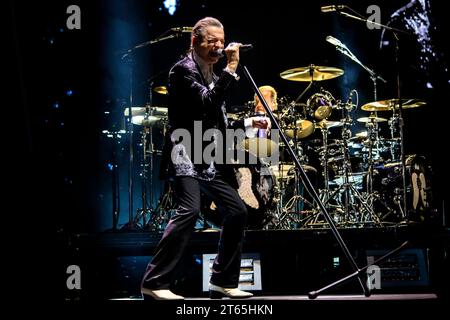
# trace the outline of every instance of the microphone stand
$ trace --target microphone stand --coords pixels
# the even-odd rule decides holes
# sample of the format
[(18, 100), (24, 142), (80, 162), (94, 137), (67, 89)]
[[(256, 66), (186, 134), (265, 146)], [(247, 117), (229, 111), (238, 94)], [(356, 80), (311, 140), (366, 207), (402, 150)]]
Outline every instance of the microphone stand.
[[(352, 275), (348, 277), (345, 281), (354, 277), (357, 276), (358, 281), (366, 296), (370, 296), (370, 291), (367, 286), (365, 281), (363, 281), (363, 276), (362, 272), (368, 268), (359, 269), (355, 261), (340, 234), (333, 220), (327, 211), (323, 203), (320, 199), (311, 182), (307, 176), (297, 156), (288, 141), (278, 122), (257, 86), (246, 66), (240, 65), (240, 67), (252, 86), (255, 93), (263, 105), (266, 112), (269, 116), (272, 123), (272, 127), (278, 130), (282, 140), (285, 145), (299, 172), (306, 189), (317, 203), (320, 208), (334, 235), (354, 271)], [(312, 299), (316, 298), (322, 291), (335, 286), (332, 284), (320, 290), (309, 293), (309, 298)]]
[[(397, 68), (396, 83), (397, 81), (397, 94), (399, 114), (399, 121), (400, 143), (401, 162), (402, 172), (403, 194), (403, 210), (402, 214), (405, 222), (409, 220), (406, 203), (406, 170), (405, 159), (404, 142), (403, 115), (401, 95), (400, 63), (399, 60), (399, 34), (412, 35), (412, 33), (375, 22), (371, 21), (367, 19), (355, 16), (342, 11), (337, 11), (340, 15), (363, 22), (371, 24), (392, 32), (395, 39), (395, 61)], [(394, 102), (393, 110), (395, 111), (396, 106)]]
[[(373, 83), (373, 87), (374, 99), (373, 101), (377, 101), (377, 78), (386, 83), (387, 81), (370, 68), (366, 66), (344, 45), (341, 46), (336, 46), (336, 49), (348, 57), (359, 65), (368, 72)], [(373, 165), (372, 144), (372, 140), (370, 140), (369, 157), (368, 179), (367, 184), (367, 191), (370, 196), (373, 191)], [(375, 132), (376, 140), (378, 143), (378, 124), (374, 121), (372, 130)]]

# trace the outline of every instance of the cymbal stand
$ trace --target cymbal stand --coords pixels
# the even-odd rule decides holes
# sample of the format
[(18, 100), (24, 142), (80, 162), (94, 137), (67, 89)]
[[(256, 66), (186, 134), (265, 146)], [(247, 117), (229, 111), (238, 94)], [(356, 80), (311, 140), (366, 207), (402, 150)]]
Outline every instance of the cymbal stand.
[(377, 138), (378, 129), (377, 122), (373, 120), (374, 121), (367, 122), (366, 124), (368, 135), (367, 133), (368, 139), (368, 145), (369, 149), (368, 154), (368, 171), (367, 186), (367, 190), (368, 194), (372, 194), (373, 190), (373, 169), (374, 165), (373, 154), (373, 145), (377, 143), (378, 139)]
[(400, 120), (398, 116), (393, 109), (393, 114), (391, 119), (389, 121), (391, 140), (389, 148), (391, 155), (391, 161), (394, 162), (399, 160), (396, 152), (397, 142), (398, 137), (396, 135), (396, 129)]
[[(322, 126), (321, 129), (323, 145), (322, 146), (321, 155), (320, 159), (323, 170), (322, 174), (324, 179), (324, 188), (319, 190), (319, 198), (323, 203), (326, 208), (329, 208), (329, 200), (333, 198), (330, 195), (329, 180), (328, 159), (329, 154), (328, 149), (328, 129), (326, 126)], [(312, 225), (315, 225), (319, 223), (320, 214), (316, 214), (314, 218), (311, 221)]]
[[(147, 198), (147, 181), (149, 161), (148, 158), (148, 149), (149, 145), (148, 141), (148, 137), (150, 129), (145, 126), (142, 131), (141, 136), (141, 141), (143, 156), (142, 154), (141, 170), (140, 174), (141, 184), (141, 192), (142, 208), (139, 209), (137, 214), (135, 218), (135, 224), (139, 225), (139, 220), (142, 219), (141, 227), (145, 228), (147, 224), (146, 217), (149, 213), (151, 216), (152, 210), (148, 207)], [(148, 117), (147, 115), (148, 113), (146, 111), (146, 118)]]
[(329, 189), (329, 181), (328, 160), (328, 139), (327, 141), (328, 133), (328, 128), (325, 126), (321, 128), (321, 131), (323, 139), (323, 147), (321, 159), (321, 164), (323, 168), (324, 185), (324, 189), (320, 190), (321, 201), (328, 202), (330, 190)]
[[(362, 281), (363, 277), (363, 273), (367, 271), (369, 264), (362, 268), (358, 268), (355, 261), (351, 256), (342, 239), (339, 235), (339, 233), (332, 220), (329, 216), (324, 206), (320, 201), (316, 193), (312, 189), (312, 193), (314, 199), (318, 200), (321, 210), (330, 226), (332, 231), (340, 245), (346, 254), (346, 256), (349, 261), (354, 271), (353, 273), (319, 289), (308, 293), (308, 298), (313, 299), (325, 291), (340, 285), (354, 278), (357, 278), (364, 291), (365, 296), (370, 296), (370, 290), (367, 286), (367, 282), (363, 283)], [(391, 256), (398, 253), (403, 248), (409, 244), (407, 240), (401, 245), (375, 261), (374, 264), (378, 265), (382, 263)], [(356, 17), (341, 10), (337, 10), (339, 14), (359, 20), (367, 24), (368, 23), (375, 24), (389, 30), (396, 30), (396, 29), (380, 24), (364, 18)], [(312, 188), (311, 184), (307, 182), (307, 187)], [(403, 162), (403, 172), (405, 171)], [(305, 175), (303, 171), (302, 179)], [(265, 106), (267, 110), (269, 106)]]
[(103, 130), (102, 133), (106, 135), (109, 138), (111, 138), (112, 144), (112, 151), (111, 162), (109, 166), (112, 174), (112, 227), (111, 231), (115, 232), (119, 230), (117, 228), (120, 214), (120, 195), (118, 167), (117, 154), (117, 145), (120, 144), (120, 139), (122, 138), (122, 134), (126, 133), (126, 130), (114, 131)]
[(137, 219), (133, 218), (134, 213), (133, 206), (133, 177), (134, 149), (133, 136), (132, 109), (134, 101), (133, 83), (134, 73), (134, 55), (137, 50), (169, 39), (181, 37), (187, 31), (183, 28), (171, 28), (153, 40), (147, 41), (136, 45), (124, 51), (120, 52), (121, 56), (121, 60), (128, 62), (130, 64), (129, 81), (130, 88), (129, 95), (129, 110), (127, 120), (129, 139), (129, 161), (128, 176), (129, 216), (129, 220), (122, 228), (124, 231), (128, 230), (133, 231), (139, 229), (139, 226), (135, 223)]
[[(379, 222), (378, 218), (371, 207), (368, 202), (368, 198), (366, 198), (357, 190), (352, 182), (350, 182), (349, 175), (351, 171), (351, 164), (349, 154), (348, 142), (351, 136), (350, 128), (352, 121), (349, 114), (352, 109), (351, 99), (349, 97), (349, 102), (345, 104), (341, 104), (341, 108), (343, 111), (343, 119), (340, 121), (343, 122), (343, 126), (341, 135), (342, 139), (341, 147), (343, 158), (343, 176), (344, 180), (343, 184), (330, 195), (328, 200), (332, 199), (343, 190), (344, 201), (343, 206), (344, 215), (343, 222), (349, 224), (351, 213), (350, 209), (352, 206), (353, 210), (354, 222), (364, 223), (365, 222)], [(370, 219), (369, 221), (366, 216), (361, 213), (358, 219), (356, 213), (363, 210), (359, 210), (356, 206), (355, 200), (357, 199), (361, 205), (369, 215)]]

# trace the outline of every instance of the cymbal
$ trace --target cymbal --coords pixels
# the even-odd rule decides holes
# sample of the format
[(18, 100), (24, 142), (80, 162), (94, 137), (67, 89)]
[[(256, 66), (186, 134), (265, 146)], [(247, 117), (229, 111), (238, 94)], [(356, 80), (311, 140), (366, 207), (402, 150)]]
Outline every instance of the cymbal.
[(287, 80), (296, 81), (318, 81), (327, 80), (335, 78), (344, 74), (344, 70), (332, 67), (321, 66), (309, 65), (311, 66), (295, 68), (284, 71), (280, 73), (280, 77)]
[(134, 124), (143, 126), (148, 127), (163, 127), (164, 123), (166, 119), (165, 117), (153, 116), (149, 116), (139, 115), (137, 116), (133, 116), (132, 119), (132, 123)]
[[(375, 112), (376, 111), (389, 111), (395, 109), (399, 109), (399, 99), (387, 99), (389, 100), (384, 100), (372, 102), (366, 104), (361, 107), (362, 110), (367, 111)], [(425, 105), (426, 103), (425, 101), (417, 99), (402, 99), (402, 109), (406, 109), (419, 107)]]
[[(145, 107), (132, 107), (132, 116), (142, 116), (146, 114), (152, 115), (155, 116), (167, 116), (168, 112), (168, 108), (163, 107), (159, 107), (153, 106), (154, 107), (147, 106), (143, 106)], [(128, 117), (129, 115), (129, 107), (126, 107), (124, 111), (124, 116)]]
[(244, 139), (241, 143), (241, 147), (242, 147), (249, 152), (259, 158), (270, 157), (278, 148), (278, 144), (271, 140), (272, 139), (262, 138), (250, 138), (248, 139)]
[[(270, 168), (273, 174), (278, 180), (282, 179), (286, 179), (293, 176), (295, 172), (295, 166), (294, 162), (278, 162), (280, 163), (270, 166)], [(309, 165), (304, 164), (302, 167), (306, 172), (317, 172), (317, 169)]]
[(368, 123), (371, 122), (383, 122), (387, 121), (387, 119), (379, 117), (371, 116), (369, 117), (362, 117), (357, 119), (358, 122)]
[(322, 120), (316, 124), (316, 128), (328, 128), (339, 127), (343, 125), (343, 123), (339, 121), (334, 121)]
[(368, 132), (366, 131), (362, 131), (360, 132), (359, 132), (355, 134), (355, 138), (360, 138), (364, 139), (368, 137)]
[(234, 120), (238, 120), (243, 118), (246, 117), (246, 112), (242, 111), (240, 112), (232, 113), (228, 112), (227, 114), (227, 118)]
[(153, 90), (158, 93), (161, 94), (166, 95), (168, 92), (167, 88), (164, 86), (157, 86), (159, 87), (155, 87)]
[(293, 128), (289, 128), (286, 130), (286, 134), (289, 138), (293, 139), (295, 135), (297, 139), (301, 139), (306, 137), (310, 135), (314, 132), (314, 127), (315, 129), (314, 123), (308, 120), (297, 120), (295, 123), (295, 127)]

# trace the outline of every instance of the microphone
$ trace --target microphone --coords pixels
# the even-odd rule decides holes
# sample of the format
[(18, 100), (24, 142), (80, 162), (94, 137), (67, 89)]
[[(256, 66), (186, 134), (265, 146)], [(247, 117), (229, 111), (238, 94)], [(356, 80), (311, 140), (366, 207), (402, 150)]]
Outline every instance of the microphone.
[(188, 33), (192, 32), (193, 28), (194, 27), (173, 27), (175, 28), (171, 28), (170, 30), (175, 32)]
[(332, 12), (344, 9), (347, 6), (343, 5), (331, 5), (327, 6), (322, 6), (321, 8), (321, 12), (325, 13), (330, 12)]
[(327, 36), (326, 39), (326, 41), (336, 46), (336, 47), (343, 48), (347, 49), (346, 45), (345, 45), (339, 40), (331, 36)]
[[(240, 52), (244, 52), (253, 49), (253, 45), (251, 44), (242, 44), (239, 48)], [(225, 54), (225, 49), (218, 49), (216, 52), (217, 55), (221, 57), (223, 57)]]

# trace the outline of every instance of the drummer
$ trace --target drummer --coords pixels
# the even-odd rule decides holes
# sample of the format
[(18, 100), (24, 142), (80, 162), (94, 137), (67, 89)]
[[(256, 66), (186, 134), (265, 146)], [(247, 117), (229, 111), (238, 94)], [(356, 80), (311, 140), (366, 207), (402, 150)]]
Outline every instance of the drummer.
[[(257, 137), (264, 138), (270, 136), (270, 132), (271, 124), (270, 119), (266, 115), (266, 111), (262, 103), (257, 95), (255, 93), (254, 98), (254, 108), (252, 116), (244, 119), (244, 124), (247, 138), (252, 138)], [(271, 110), (272, 111), (276, 111), (278, 107), (277, 104), (277, 91), (273, 87), (268, 85), (263, 85), (265, 86), (258, 87), (264, 99)]]

